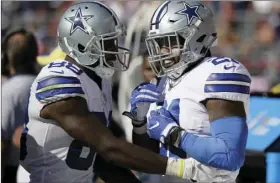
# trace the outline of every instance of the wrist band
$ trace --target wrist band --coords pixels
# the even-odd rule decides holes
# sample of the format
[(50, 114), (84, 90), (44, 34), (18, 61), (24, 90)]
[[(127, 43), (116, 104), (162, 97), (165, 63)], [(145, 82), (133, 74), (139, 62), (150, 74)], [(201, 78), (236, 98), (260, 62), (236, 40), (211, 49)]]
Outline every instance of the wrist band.
[(139, 127), (133, 126), (133, 132), (135, 132), (137, 134), (141, 135), (147, 133), (147, 125), (145, 122), (143, 125)]
[(176, 176), (177, 177), (185, 179), (189, 179), (190, 180), (193, 176), (193, 171), (194, 165), (192, 160), (190, 159), (184, 159), (168, 158), (168, 160), (166, 170), (166, 175)]

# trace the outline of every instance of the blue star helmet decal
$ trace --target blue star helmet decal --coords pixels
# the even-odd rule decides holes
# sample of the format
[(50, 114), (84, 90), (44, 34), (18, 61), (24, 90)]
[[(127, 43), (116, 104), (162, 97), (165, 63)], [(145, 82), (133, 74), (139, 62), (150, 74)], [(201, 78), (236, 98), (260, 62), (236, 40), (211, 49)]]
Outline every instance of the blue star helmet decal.
[(184, 4), (184, 9), (180, 10), (181, 11), (176, 12), (176, 14), (185, 15), (187, 17), (188, 23), (189, 25), (192, 22), (193, 18), (197, 18), (202, 21), (203, 21), (199, 14), (198, 15), (198, 11), (197, 13), (199, 7), (203, 5), (197, 5), (191, 6), (185, 2), (181, 2)]
[(87, 31), (85, 26), (82, 21), (82, 18), (86, 21), (93, 17), (93, 15), (87, 15), (83, 16), (82, 13), (81, 8), (79, 8), (75, 15), (76, 16), (64, 18), (72, 24), (70, 32), (70, 36), (71, 35), (78, 29), (79, 29), (86, 33), (87, 34), (89, 34), (88, 31)]

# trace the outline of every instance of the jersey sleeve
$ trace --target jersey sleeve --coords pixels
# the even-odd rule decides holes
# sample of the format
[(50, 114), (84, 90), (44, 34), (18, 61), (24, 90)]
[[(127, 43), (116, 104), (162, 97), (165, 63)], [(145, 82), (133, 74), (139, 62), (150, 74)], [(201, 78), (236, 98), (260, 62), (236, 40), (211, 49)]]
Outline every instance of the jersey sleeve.
[[(61, 100), (72, 97), (81, 97), (86, 99), (86, 96), (84, 91), (82, 87), (81, 81), (77, 72), (73, 72), (68, 68), (70, 67), (64, 67), (64, 65), (61, 66), (63, 67), (52, 67), (48, 66), (44, 67), (39, 75), (36, 80), (37, 83), (35, 95), (36, 95), (36, 99), (42, 104), (48, 104)], [(71, 65), (71, 67), (76, 67), (72, 65)], [(75, 68), (78, 69), (80, 68)]]
[[(250, 92), (251, 81), (251, 77), (249, 73), (245, 67), (240, 63), (232, 59), (228, 58), (220, 58), (216, 62), (222, 64), (217, 65), (213, 65), (211, 71), (206, 78), (204, 89), (204, 95), (205, 99), (212, 98), (222, 99), (236, 101), (243, 101), (248, 100)], [(231, 59), (233, 61), (227, 61)]]

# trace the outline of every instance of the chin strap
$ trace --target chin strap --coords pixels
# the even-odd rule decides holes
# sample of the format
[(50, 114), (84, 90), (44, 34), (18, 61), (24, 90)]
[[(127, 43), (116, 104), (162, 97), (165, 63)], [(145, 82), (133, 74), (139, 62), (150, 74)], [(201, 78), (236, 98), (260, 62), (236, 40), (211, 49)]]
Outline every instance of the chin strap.
[(88, 66), (83, 66), (89, 69), (90, 70), (94, 71), (99, 77), (104, 78), (109, 78), (113, 76), (114, 72), (114, 70), (113, 69), (99, 66), (93, 67), (95, 68)]

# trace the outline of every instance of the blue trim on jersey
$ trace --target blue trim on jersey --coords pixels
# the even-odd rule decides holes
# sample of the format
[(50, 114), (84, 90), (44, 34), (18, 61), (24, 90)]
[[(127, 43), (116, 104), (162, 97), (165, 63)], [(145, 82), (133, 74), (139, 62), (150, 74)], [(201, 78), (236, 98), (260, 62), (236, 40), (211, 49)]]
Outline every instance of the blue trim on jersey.
[(251, 83), (251, 80), (249, 76), (241, 74), (235, 73), (212, 73), (207, 79), (207, 81), (233, 81), (246, 82)]
[(180, 99), (174, 99), (174, 101), (173, 99), (171, 103), (168, 107), (168, 110), (175, 119), (178, 124), (179, 124), (180, 107), (179, 104), (180, 106)]
[(81, 84), (79, 79), (75, 77), (67, 77), (60, 76), (56, 77), (48, 78), (44, 80), (38, 82), (37, 89), (38, 90), (48, 86), (59, 84)]
[(48, 98), (53, 97), (57, 95), (64, 94), (85, 94), (81, 87), (70, 87), (66, 88), (60, 88), (48, 90), (44, 92), (36, 93), (36, 98), (39, 100), (43, 100)]
[(245, 94), (249, 94), (250, 90), (250, 88), (251, 87), (242, 85), (226, 84), (206, 84), (204, 88), (204, 92), (207, 93), (225, 92), (240, 93)]

